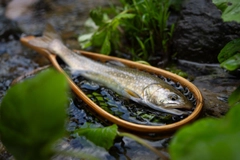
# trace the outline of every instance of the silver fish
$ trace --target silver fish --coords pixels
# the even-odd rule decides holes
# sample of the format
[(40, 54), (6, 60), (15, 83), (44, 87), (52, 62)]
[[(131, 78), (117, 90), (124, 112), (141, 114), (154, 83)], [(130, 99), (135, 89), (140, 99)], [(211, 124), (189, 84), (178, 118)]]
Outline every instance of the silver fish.
[(192, 105), (188, 99), (179, 91), (162, 80), (155, 76), (145, 72), (134, 69), (124, 66), (107, 64), (98, 62), (76, 53), (66, 47), (61, 40), (54, 30), (52, 26), (48, 25), (42, 37), (38, 37), (30, 41), (29, 43), (34, 46), (43, 48), (48, 50), (52, 53), (58, 56), (69, 66), (71, 70), (90, 80), (94, 81), (103, 85), (111, 89), (117, 93), (134, 101), (159, 111), (161, 111), (173, 114), (178, 115), (186, 114), (188, 112), (179, 110), (180, 109), (191, 109)]

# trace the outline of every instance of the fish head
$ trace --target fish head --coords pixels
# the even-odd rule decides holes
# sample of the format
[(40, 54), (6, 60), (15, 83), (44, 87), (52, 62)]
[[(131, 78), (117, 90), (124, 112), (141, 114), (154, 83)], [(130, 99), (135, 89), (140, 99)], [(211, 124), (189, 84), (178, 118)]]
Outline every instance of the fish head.
[(188, 109), (188, 110), (192, 108), (192, 104), (182, 93), (171, 86), (169, 85), (155, 84), (151, 84), (144, 88), (143, 95), (145, 101), (149, 103), (152, 103), (155, 107), (156, 110), (158, 106), (160, 109), (158, 110), (161, 110), (161, 108), (166, 109)]

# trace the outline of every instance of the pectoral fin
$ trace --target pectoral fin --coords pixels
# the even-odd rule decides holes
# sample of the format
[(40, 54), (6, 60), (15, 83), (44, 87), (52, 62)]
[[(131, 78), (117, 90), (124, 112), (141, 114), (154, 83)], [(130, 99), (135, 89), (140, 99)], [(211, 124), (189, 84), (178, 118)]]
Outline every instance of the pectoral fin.
[(131, 90), (128, 89), (124, 89), (124, 90), (126, 97), (128, 97), (132, 100), (136, 102), (141, 103), (142, 102), (142, 98), (135, 92)]

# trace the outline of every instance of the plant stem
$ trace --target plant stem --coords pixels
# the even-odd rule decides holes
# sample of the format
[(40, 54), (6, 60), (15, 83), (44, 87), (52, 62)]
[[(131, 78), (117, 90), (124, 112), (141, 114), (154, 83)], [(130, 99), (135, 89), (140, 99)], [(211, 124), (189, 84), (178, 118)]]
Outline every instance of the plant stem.
[(169, 158), (167, 157), (155, 148), (150, 145), (142, 139), (132, 134), (124, 132), (118, 132), (118, 134), (117, 132), (118, 136), (125, 136), (130, 138), (134, 140), (140, 144), (144, 146), (149, 149), (157, 155), (163, 160), (168, 160)]

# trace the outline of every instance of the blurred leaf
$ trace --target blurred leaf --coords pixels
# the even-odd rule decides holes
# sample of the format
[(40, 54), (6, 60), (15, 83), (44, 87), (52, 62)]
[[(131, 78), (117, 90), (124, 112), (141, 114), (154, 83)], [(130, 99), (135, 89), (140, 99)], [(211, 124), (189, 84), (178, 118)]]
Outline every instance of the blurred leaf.
[(104, 41), (102, 45), (100, 53), (102, 53), (108, 55), (110, 54), (111, 50), (111, 46), (110, 41), (109, 37), (110, 39), (109, 33), (110, 35), (109, 31), (108, 33), (105, 37)]
[(135, 17), (135, 14), (128, 13), (124, 12), (123, 12), (119, 14), (113, 19), (120, 21), (122, 19), (130, 19)]
[(92, 18), (88, 18), (85, 22), (84, 25), (86, 28), (86, 29), (94, 32), (95, 31), (99, 28), (98, 27), (95, 23)]
[(225, 45), (223, 49), (220, 52), (218, 56), (218, 60), (221, 64), (223, 62), (234, 55), (238, 52), (240, 51), (240, 39), (236, 39), (232, 41), (231, 41)]
[(79, 41), (81, 46), (83, 49), (91, 46), (91, 38), (93, 34), (94, 33), (88, 33), (90, 34), (85, 34), (78, 37), (78, 41)]
[(108, 31), (107, 30), (103, 28), (103, 29), (100, 30), (94, 33), (92, 37), (92, 43), (94, 46), (101, 47), (102, 46), (104, 41), (106, 38)]
[(219, 3), (215, 3), (215, 4), (219, 10), (221, 10), (223, 13), (228, 6), (228, 2), (217, 2)]
[(229, 97), (228, 101), (230, 106), (233, 107), (235, 105), (239, 104), (240, 102), (240, 85)]
[(240, 128), (239, 124), (240, 118), (240, 104), (238, 104), (231, 109), (225, 118), (219, 119), (214, 119), (208, 118), (200, 120), (191, 125), (184, 128), (179, 131), (172, 140), (169, 147), (171, 158), (173, 160), (211, 160), (228, 159), (235, 160), (239, 159), (240, 155), (239, 149), (240, 145), (239, 140), (240, 142)]
[(75, 131), (77, 133), (81, 136), (85, 136), (86, 138), (94, 143), (99, 146), (103, 147), (108, 150), (113, 144), (115, 138), (117, 134), (117, 130), (118, 128), (116, 124), (113, 125), (108, 127), (100, 128), (81, 128)]
[[(240, 21), (240, 2), (238, 1), (236, 1), (234, 2), (226, 8), (222, 15), (222, 18), (225, 22), (230, 21), (235, 21), (239, 23)], [(232, 2), (227, 3), (229, 4)]]
[(84, 34), (80, 36), (79, 35), (78, 41), (80, 42), (84, 42), (90, 40), (93, 34), (94, 33), (87, 33), (89, 34)]
[(1, 140), (9, 152), (13, 154), (17, 160), (48, 159), (52, 156), (52, 145), (56, 140), (64, 135), (64, 127), (66, 115), (65, 110), (68, 102), (67, 97), (67, 82), (64, 76), (52, 69), (50, 69), (41, 73), (35, 77), (13, 86), (8, 90), (2, 101), (0, 108), (0, 130)]
[(95, 9), (90, 11), (90, 16), (95, 23), (97, 25), (101, 25), (103, 22), (103, 14), (104, 14), (101, 9), (101, 7), (100, 9), (99, 7)]
[(239, 68), (240, 68), (240, 52), (237, 54), (236, 54), (228, 59), (221, 63), (221, 67), (223, 67), (230, 71), (233, 71)]
[(232, 71), (240, 67), (240, 39), (236, 39), (232, 41), (231, 41), (225, 45), (223, 49), (220, 52), (218, 56), (218, 60), (221, 64), (221, 66), (231, 71)]
[(238, 0), (213, 0), (213, 2), (222, 12), (222, 18), (225, 22), (229, 21), (233, 21), (240, 22), (240, 1)]

